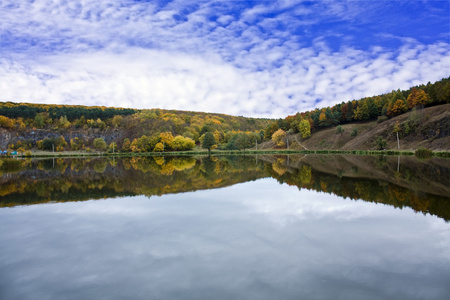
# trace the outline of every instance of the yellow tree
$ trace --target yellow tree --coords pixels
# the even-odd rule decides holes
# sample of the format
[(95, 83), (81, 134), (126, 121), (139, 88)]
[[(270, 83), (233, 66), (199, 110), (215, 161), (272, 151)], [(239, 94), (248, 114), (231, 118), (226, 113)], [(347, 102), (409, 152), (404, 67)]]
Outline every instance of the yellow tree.
[(305, 119), (304, 119), (299, 123), (298, 127), (298, 131), (299, 129), (301, 135), (303, 139), (310, 137), (311, 135), (311, 130), (309, 121)]
[(325, 125), (325, 124), (327, 120), (325, 112), (321, 112), (319, 116), (319, 123), (321, 126)]
[(14, 124), (14, 120), (11, 119), (7, 117), (0, 115), (0, 127), (9, 128), (13, 128)]
[(286, 138), (286, 132), (280, 128), (274, 133), (273, 133), (272, 137), (272, 141), (276, 143), (277, 146), (282, 147), (286, 145), (284, 141)]
[(125, 138), (122, 144), (122, 152), (130, 152), (130, 148), (131, 144), (130, 140), (127, 138)]
[(156, 152), (160, 152), (164, 151), (164, 147), (163, 143), (157, 143), (154, 148), (153, 151)]
[(164, 133), (160, 133), (160, 140), (163, 145), (164, 145), (164, 149), (170, 149), (172, 146), (173, 136), (171, 132), (162, 132)]
[(195, 143), (192, 139), (185, 137), (187, 138), (180, 136), (176, 136), (172, 141), (172, 148), (175, 150), (183, 151), (184, 150), (190, 150), (194, 148), (195, 147)]

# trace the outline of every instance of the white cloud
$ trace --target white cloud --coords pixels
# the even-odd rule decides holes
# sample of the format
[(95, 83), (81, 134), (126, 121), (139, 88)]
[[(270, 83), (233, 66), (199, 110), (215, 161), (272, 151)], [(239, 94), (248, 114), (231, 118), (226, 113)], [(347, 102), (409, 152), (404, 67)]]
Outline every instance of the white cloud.
[[(42, 57), (39, 61), (3, 60), (1, 64), (0, 85), (2, 92), (2, 100), (14, 100), (36, 102), (92, 104), (120, 106), (125, 105), (138, 108), (152, 108), (157, 107), (170, 109), (201, 110), (241, 115), (282, 117), (294, 113), (292, 107), (302, 110), (313, 109), (313, 100), (322, 99), (321, 105), (330, 105), (342, 101), (352, 100), (343, 96), (358, 98), (386, 92), (398, 88), (405, 88), (424, 80), (435, 81), (446, 75), (446, 70), (450, 67), (449, 60), (438, 54), (435, 45), (430, 49), (405, 48), (406, 53), (418, 53), (415, 58), (404, 61), (403, 56), (408, 55), (401, 52), (393, 60), (387, 61), (382, 57), (371, 58), (363, 54), (353, 58), (345, 53), (328, 53), (308, 52), (310, 56), (290, 67), (281, 67), (259, 72), (244, 68), (238, 68), (227, 62), (180, 53), (155, 50), (129, 49), (121, 53), (101, 51), (84, 54), (71, 54)], [(422, 68), (424, 64), (435, 69), (432, 75)], [(258, 58), (251, 63), (258, 65)]]
[[(257, 5), (237, 11), (232, 9), (234, 2), (204, 2), (194, 5), (181, 1), (174, 1), (162, 7), (147, 2), (109, 1), (38, 1), (19, 3), (4, 0), (1, 9), (8, 12), (2, 22), (2, 34), (8, 38), (2, 45), (2, 58), (0, 62), (0, 100), (54, 103), (96, 104), (142, 108), (163, 108), (218, 112), (248, 116), (279, 117), (314, 108), (317, 99), (321, 106), (387, 92), (391, 90), (440, 79), (449, 75), (450, 65), (450, 44), (439, 41), (426, 45), (415, 39), (380, 32), (382, 38), (398, 39), (401, 44), (399, 49), (390, 49), (373, 44), (367, 51), (346, 44), (334, 51), (327, 42), (327, 37), (354, 39), (329, 30), (313, 37), (308, 24), (317, 24), (324, 20), (349, 20), (348, 16), (360, 16), (368, 11), (368, 7), (356, 3), (315, 2), (308, 6), (295, 1), (273, 4), (262, 2)], [(271, 13), (271, 18), (261, 18), (265, 13)]]

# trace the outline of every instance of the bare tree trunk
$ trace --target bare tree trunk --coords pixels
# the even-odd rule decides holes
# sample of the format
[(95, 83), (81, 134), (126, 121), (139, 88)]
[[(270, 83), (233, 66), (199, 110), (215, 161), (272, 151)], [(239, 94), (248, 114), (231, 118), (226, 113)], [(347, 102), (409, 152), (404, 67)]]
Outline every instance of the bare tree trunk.
[(397, 131), (396, 133), (397, 137), (398, 149), (399, 150), (400, 150), (399, 141), (399, 136)]

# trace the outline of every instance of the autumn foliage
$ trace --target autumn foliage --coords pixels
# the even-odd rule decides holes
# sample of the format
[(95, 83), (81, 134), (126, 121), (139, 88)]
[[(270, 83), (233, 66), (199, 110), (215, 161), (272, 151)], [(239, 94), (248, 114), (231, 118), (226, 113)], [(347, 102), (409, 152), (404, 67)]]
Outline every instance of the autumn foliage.
[(282, 147), (286, 145), (286, 143), (284, 142), (286, 138), (286, 133), (284, 130), (280, 129), (278, 129), (272, 136), (272, 140), (278, 147)]
[(265, 132), (265, 138), (268, 139), (279, 129), (286, 131), (290, 130), (304, 138), (308, 136), (305, 120), (309, 122), (311, 132), (324, 128), (357, 121), (375, 120), (379, 117), (386, 118), (391, 118), (409, 111), (411, 108), (422, 108), (426, 106), (450, 103), (450, 77), (437, 82), (414, 87), (408, 90), (394, 90), (389, 93), (370, 97), (366, 97), (358, 100), (350, 100), (346, 102), (342, 102), (330, 107), (317, 108), (311, 111), (301, 112), (273, 122), (266, 127)]

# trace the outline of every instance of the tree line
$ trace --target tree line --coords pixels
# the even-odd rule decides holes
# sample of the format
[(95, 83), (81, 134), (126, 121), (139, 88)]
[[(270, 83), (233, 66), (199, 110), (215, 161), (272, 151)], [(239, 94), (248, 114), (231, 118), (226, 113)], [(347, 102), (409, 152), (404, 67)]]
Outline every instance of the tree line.
[[(50, 113), (58, 108), (61, 113), (71, 111), (83, 112), (84, 106), (68, 107), (66, 111), (64, 106), (29, 104), (14, 104), (9, 102), (0, 104), (6, 115), (0, 115), (0, 126), (7, 129), (18, 133), (18, 137), (10, 141), (8, 148), (22, 152), (34, 149), (61, 151), (68, 150), (139, 152), (182, 151), (200, 147), (210, 150), (215, 149), (244, 149), (249, 148), (261, 142), (264, 136), (262, 129), (273, 120), (258, 118), (249, 118), (219, 114), (184, 111), (153, 109), (133, 110), (134, 111), (116, 109), (122, 114), (114, 114), (115, 108), (93, 108), (91, 112), (109, 112), (102, 115), (88, 114), (79, 116), (79, 114), (57, 115)], [(25, 108), (29, 108), (32, 113), (24, 113)], [(44, 131), (46, 136), (39, 138), (39, 133), (42, 137)]]
[[(373, 120), (377, 119), (381, 122), (388, 119), (407, 112), (413, 109), (420, 109), (429, 106), (450, 103), (450, 76), (434, 83), (429, 83), (425, 85), (419, 85), (406, 90), (395, 90), (389, 93), (340, 103), (330, 107), (318, 108), (311, 111), (299, 112), (295, 114), (271, 123), (265, 129), (265, 138), (269, 140), (279, 130), (286, 132), (299, 133), (302, 138), (308, 138), (314, 131), (351, 122)], [(282, 134), (278, 132), (277, 135)]]
[(117, 115), (130, 115), (139, 111), (135, 109), (91, 106), (69, 105), (52, 105), (40, 104), (24, 103), (4, 102), (0, 102), (0, 115), (10, 118), (34, 118), (39, 114), (45, 113), (45, 115), (53, 119), (58, 119), (64, 116), (66, 118), (71, 121), (81, 118), (82, 116), (86, 119), (99, 119), (103, 120), (111, 118)]

